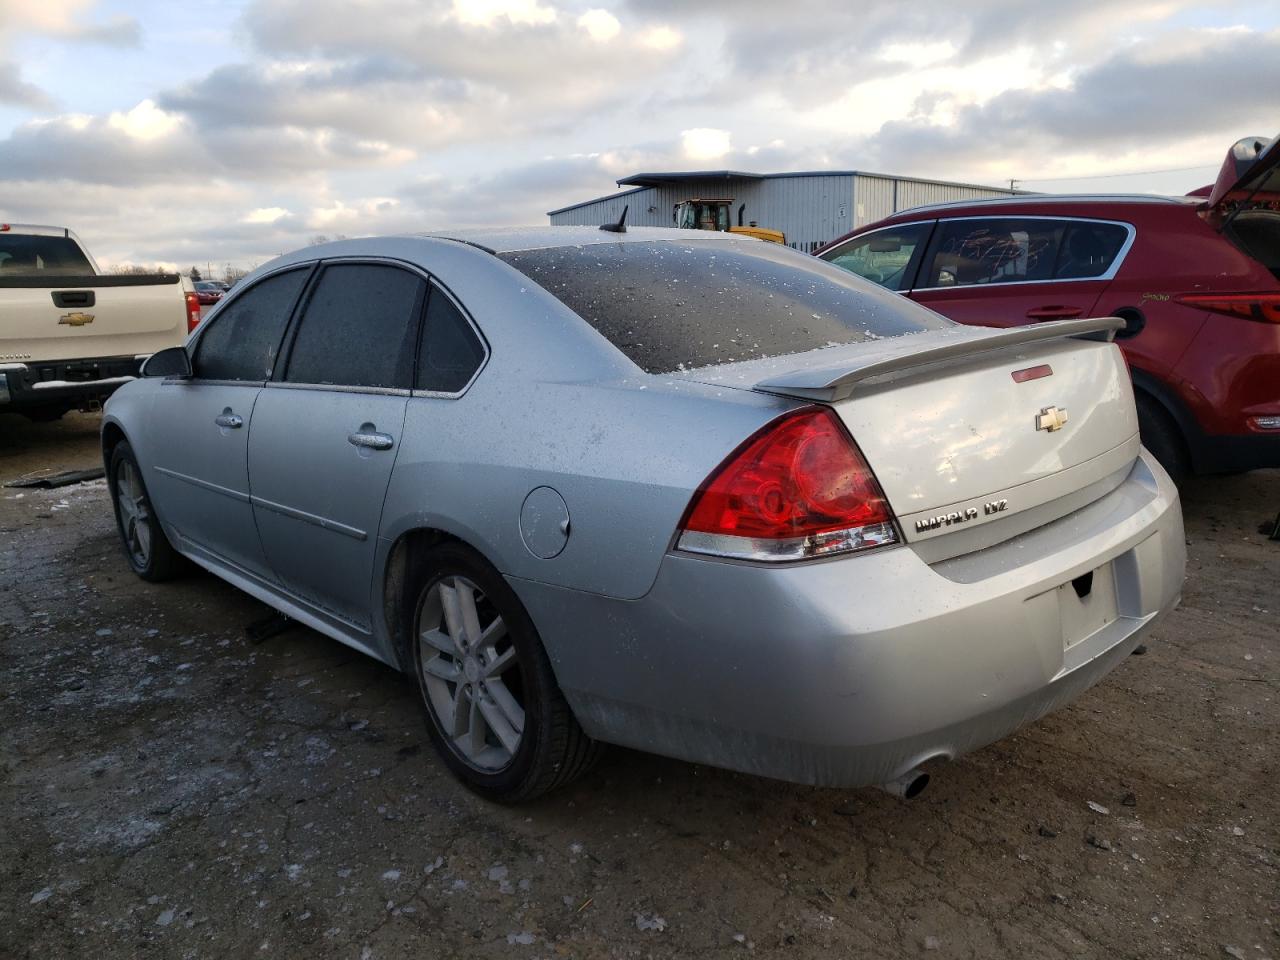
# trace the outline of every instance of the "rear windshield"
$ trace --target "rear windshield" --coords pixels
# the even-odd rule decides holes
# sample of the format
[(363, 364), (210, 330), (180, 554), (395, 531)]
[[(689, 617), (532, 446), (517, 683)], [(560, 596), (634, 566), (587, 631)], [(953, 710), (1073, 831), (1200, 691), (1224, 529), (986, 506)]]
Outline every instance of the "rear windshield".
[(701, 241), (604, 243), (513, 252), (499, 255), (572, 309), (648, 374), (796, 353), (950, 326), (950, 321), (830, 264), (777, 244), (755, 241)]
[(65, 236), (40, 236), (13, 234), (0, 234), (0, 277), (31, 274), (92, 275), (94, 270), (76, 242)]

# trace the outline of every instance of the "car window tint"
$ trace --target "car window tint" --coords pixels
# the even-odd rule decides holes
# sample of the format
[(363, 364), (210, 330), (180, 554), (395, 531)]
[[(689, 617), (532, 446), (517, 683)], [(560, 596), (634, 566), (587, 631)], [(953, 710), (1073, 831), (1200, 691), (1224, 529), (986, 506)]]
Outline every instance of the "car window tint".
[(228, 301), (208, 323), (198, 342), (193, 366), (195, 375), (202, 379), (263, 381), (271, 376), (282, 336), (295, 302), (310, 270), (303, 268), (274, 275), (252, 286)]
[(1054, 275), (1054, 279), (1083, 279), (1101, 276), (1110, 269), (1128, 237), (1129, 231), (1122, 224), (1084, 221), (1071, 221), (1064, 224), (1064, 235), (1059, 251)]
[(94, 271), (87, 258), (74, 240), (64, 236), (43, 236), (7, 233), (0, 235), (0, 275), (42, 274), (51, 275), (92, 275)]
[(1064, 225), (1064, 221), (1008, 218), (986, 218), (969, 220), (940, 221), (928, 266), (916, 286), (920, 288), (992, 284), (1052, 279)]
[(643, 370), (652, 373), (803, 352), (819, 348), (949, 326), (951, 321), (821, 260), (773, 243), (745, 239), (603, 243), (512, 252), (499, 255), (572, 309)]
[(418, 389), (446, 393), (454, 393), (462, 390), (471, 379), (483, 359), (484, 348), (476, 333), (453, 302), (439, 289), (433, 288), (430, 295), (420, 349), (416, 385)]
[(927, 222), (879, 230), (871, 234), (856, 238), (822, 255), (822, 259), (891, 290), (898, 291), (905, 289), (911, 279), (906, 272), (917, 246), (926, 240), (932, 224)]
[(337, 264), (326, 267), (307, 302), (290, 355), (285, 378), (288, 382), (409, 389), (413, 378), (414, 352), (426, 283), (419, 277), (398, 267), (374, 264)]

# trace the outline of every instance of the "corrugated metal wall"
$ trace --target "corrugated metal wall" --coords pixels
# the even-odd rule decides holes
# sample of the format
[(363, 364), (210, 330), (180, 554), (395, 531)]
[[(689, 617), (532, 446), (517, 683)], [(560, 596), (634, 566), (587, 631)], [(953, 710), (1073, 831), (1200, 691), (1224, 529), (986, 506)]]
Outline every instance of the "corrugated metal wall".
[(736, 226), (739, 206), (745, 203), (744, 222), (756, 221), (760, 226), (784, 231), (788, 244), (807, 253), (853, 229), (911, 207), (926, 204), (1012, 195), (1009, 190), (860, 174), (823, 174), (808, 176), (784, 176), (759, 179), (723, 178), (682, 180), (636, 191), (626, 191), (550, 216), (552, 225), (596, 225), (617, 220), (624, 206), (629, 206), (627, 223), (638, 226), (673, 226), (672, 213), (675, 203), (692, 198), (733, 198), (732, 221)]
[(810, 252), (825, 243), (853, 229), (854, 177), (847, 175), (822, 175), (816, 176), (771, 178), (760, 181), (759, 216), (752, 212), (752, 206), (748, 205), (747, 218), (758, 220), (760, 226), (783, 230), (787, 244), (805, 252)]
[(859, 227), (887, 217), (896, 212), (923, 205), (1015, 195), (1013, 191), (987, 187), (939, 183), (918, 180), (857, 174), (854, 188), (855, 226)]

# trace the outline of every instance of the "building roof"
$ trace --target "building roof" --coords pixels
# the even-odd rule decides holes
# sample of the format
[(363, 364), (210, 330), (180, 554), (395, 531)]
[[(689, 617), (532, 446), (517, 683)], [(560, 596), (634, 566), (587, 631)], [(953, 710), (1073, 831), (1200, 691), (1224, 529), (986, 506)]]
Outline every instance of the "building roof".
[(762, 173), (723, 169), (716, 170), (657, 172), (637, 173), (615, 181), (619, 187), (628, 186), (632, 189), (567, 205), (548, 212), (549, 217), (596, 203), (627, 196), (652, 187), (695, 180), (737, 179), (760, 180), (793, 178), (862, 176), (959, 188), (1002, 191), (1007, 194), (1022, 195), (1031, 192), (995, 186), (922, 178), (855, 170), (826, 170)]
[(710, 241), (714, 242), (739, 241), (761, 242), (741, 234), (713, 231), (694, 231), (663, 227), (628, 226), (624, 233), (616, 233), (605, 231), (596, 226), (558, 226), (544, 225), (461, 229), (436, 231), (413, 235), (433, 239), (453, 240), (497, 254), (536, 249), (611, 243), (670, 241), (685, 243), (697, 241)]

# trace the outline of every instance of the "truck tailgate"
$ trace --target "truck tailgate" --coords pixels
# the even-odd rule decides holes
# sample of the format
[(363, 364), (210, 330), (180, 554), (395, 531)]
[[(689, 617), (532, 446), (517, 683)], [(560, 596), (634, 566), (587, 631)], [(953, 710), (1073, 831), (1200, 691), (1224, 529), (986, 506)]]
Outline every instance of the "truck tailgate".
[(17, 278), (0, 281), (0, 341), (6, 358), (16, 360), (53, 361), (95, 357), (146, 355), (184, 342), (187, 334), (185, 292), (179, 277), (172, 275), (141, 277), (64, 278), (64, 286), (57, 285), (59, 277), (43, 277), (25, 282)]

